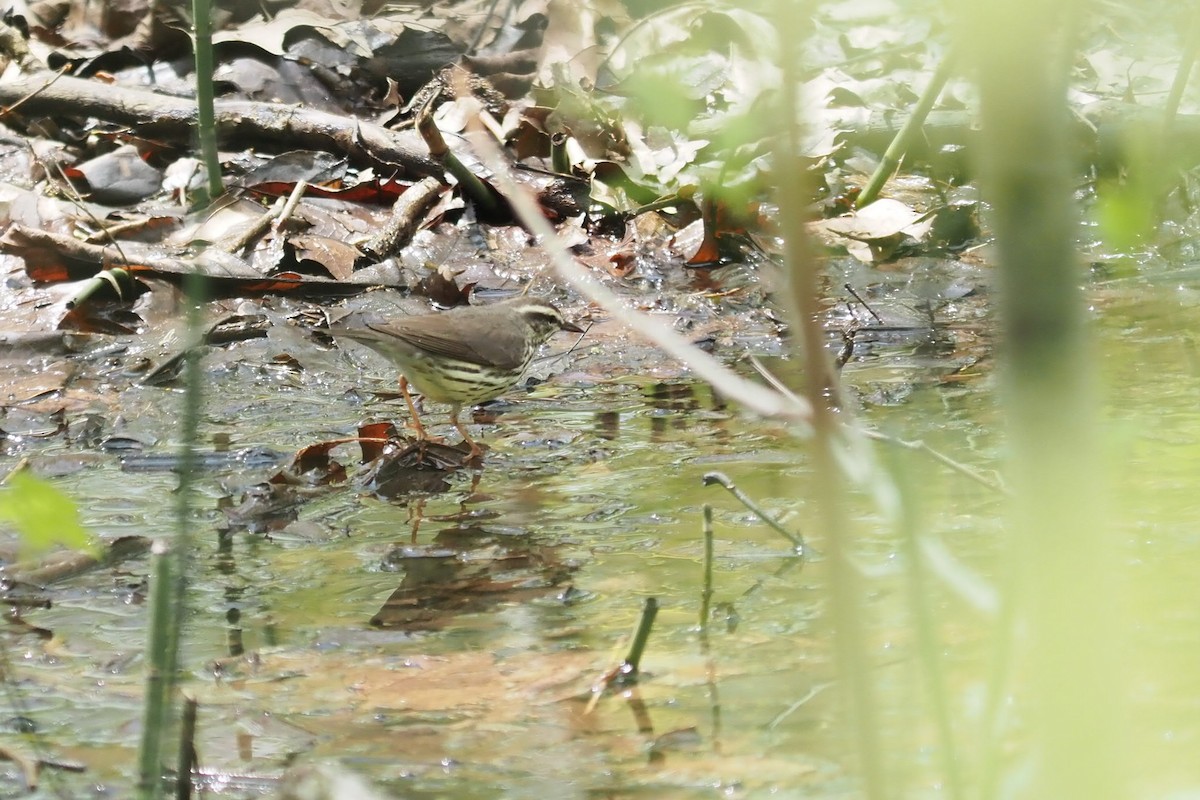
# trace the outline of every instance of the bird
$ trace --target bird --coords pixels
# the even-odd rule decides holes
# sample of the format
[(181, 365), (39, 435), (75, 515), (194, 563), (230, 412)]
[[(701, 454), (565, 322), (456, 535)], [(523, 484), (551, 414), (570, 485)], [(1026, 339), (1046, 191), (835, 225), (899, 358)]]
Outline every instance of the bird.
[(514, 386), (523, 376), (538, 349), (558, 331), (582, 333), (583, 329), (566, 319), (556, 306), (539, 298), (521, 296), (490, 304), (460, 307), (438, 313), (415, 315), (393, 320), (335, 327), (332, 332), (375, 350), (400, 368), (399, 387), (411, 414), (419, 443), (429, 439), (409, 392), (410, 384), (427, 399), (451, 405), (450, 420), (470, 447), (469, 461), (476, 458), (483, 452), (457, 417), (461, 409), (495, 398)]

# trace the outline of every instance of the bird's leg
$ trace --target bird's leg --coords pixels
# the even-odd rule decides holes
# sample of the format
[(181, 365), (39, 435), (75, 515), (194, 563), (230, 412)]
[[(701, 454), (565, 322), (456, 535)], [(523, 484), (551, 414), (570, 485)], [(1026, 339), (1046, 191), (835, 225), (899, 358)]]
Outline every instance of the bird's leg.
[(402, 374), (399, 379), (399, 388), (409, 410), (414, 429), (415, 428), (418, 441), (423, 442), (427, 441), (429, 438), (421, 421), (414, 402), (408, 388), (408, 381)]
[(469, 434), (465, 427), (458, 418), (459, 406), (455, 405), (451, 411), (451, 421), (459, 432), (463, 437), (465, 442), (469, 444), (470, 448), (470, 452), (468, 456), (468, 460), (473, 460), (483, 454), (482, 450)]

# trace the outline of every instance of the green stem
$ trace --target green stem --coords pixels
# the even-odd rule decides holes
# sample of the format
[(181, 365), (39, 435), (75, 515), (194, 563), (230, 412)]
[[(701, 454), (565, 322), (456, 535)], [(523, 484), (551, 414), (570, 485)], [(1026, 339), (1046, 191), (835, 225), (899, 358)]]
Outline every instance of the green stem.
[(713, 567), (714, 547), (713, 524), (713, 511), (711, 505), (703, 504), (703, 536), (704, 546), (703, 587), (701, 600), (700, 621), (700, 631), (706, 634), (707, 630), (713, 592)]
[[(820, 304), (822, 276), (817, 260), (813, 256), (804, 225), (809, 194), (806, 176), (797, 157), (779, 158), (777, 180), (780, 217), (784, 222), (784, 257), (789, 284), (788, 294), (805, 371), (805, 393), (812, 408), (811, 489), (827, 545), (832, 601), (835, 658), (848, 720), (862, 775), (862, 795), (869, 800), (883, 800), (888, 794), (877, 704), (873, 687), (875, 679), (865, 643), (866, 635), (859, 576), (852, 559), (854, 529), (847, 508), (847, 492), (843, 472), (850, 445), (830, 402), (837, 379), (824, 346), (825, 334), (821, 324), (825, 310)], [(776, 153), (800, 154), (798, 93), (804, 24), (793, 3), (778, 0), (775, 19), (782, 50), (781, 118), (790, 122), (782, 127)]]
[(640, 662), (644, 654), (658, 609), (657, 598), (651, 597), (646, 599), (642, 613), (627, 656), (622, 665), (620, 673), (623, 682), (634, 682), (640, 670)]
[(195, 739), (198, 710), (198, 702), (190, 697), (185, 700), (182, 717), (181, 732), (179, 738), (179, 750), (177, 758), (177, 783), (175, 795), (176, 800), (189, 800), (192, 792), (192, 774), (196, 765), (196, 756)]
[(1164, 141), (1168, 137), (1173, 126), (1183, 94), (1200, 51), (1200, 7), (1194, 7), (1179, 63), (1164, 108)]
[(553, 134), (550, 139), (551, 149), (551, 158), (552, 170), (559, 175), (571, 175), (571, 170), (570, 158), (567, 150), (567, 144), (568, 138), (566, 133), (560, 131)]
[(217, 145), (213, 83), (212, 79), (214, 67), (212, 41), (212, 26), (210, 10), (210, 0), (192, 0), (194, 35), (198, 136), (202, 159), (207, 173), (207, 201), (211, 202), (224, 193), (221, 176)]
[(172, 599), (171, 591), (173, 560), (169, 547), (161, 541), (156, 541), (151, 549), (149, 603), (151, 620), (147, 648), (147, 671), (142, 731), (139, 753), (139, 778), (137, 793), (138, 800), (154, 800), (162, 795), (162, 755), (169, 715), (169, 699), (173, 682), (168, 653), (172, 636), (168, 624)]
[(1017, 569), (1015, 601), (1020, 623), (1021, 713), (1028, 753), (1021, 795), (1030, 798), (1086, 797), (1090, 800), (1124, 797), (1120, 717), (1122, 675), (1112, 644), (1125, 641), (1118, 625), (1119, 549), (1103, 505), (1107, 495), (1096, 355), (1088, 328), (1089, 313), (1080, 285), (1087, 279), (1075, 246), (1079, 223), (1073, 195), (1076, 180), (1067, 91), (1075, 38), (1073, 25), (1088, 7), (1079, 1), (1049, 6), (1034, 0), (973, 5), (975, 73), (979, 75), (981, 108), (981, 185), (992, 210), (1004, 355), (1002, 374), (1013, 492), (1009, 542)]
[(947, 799), (958, 800), (964, 799), (964, 785), (957, 752), (934, 612), (930, 602), (934, 588), (927, 579), (919, 532), (921, 527), (916, 510), (916, 493), (909, 478), (914, 472), (911, 465), (903, 463), (897, 452), (890, 451), (890, 466), (899, 501), (898, 519), (908, 579), (909, 604), (915, 627), (918, 655), (939, 738), (937, 751), (940, 757)]
[(857, 199), (855, 207), (862, 208), (875, 201), (884, 185), (898, 167), (901, 159), (908, 150), (915, 136), (921, 129), (929, 113), (952, 73), (955, 59), (952, 51), (944, 57), (930, 82), (920, 97), (911, 115), (893, 139), (871, 177), (867, 185)]

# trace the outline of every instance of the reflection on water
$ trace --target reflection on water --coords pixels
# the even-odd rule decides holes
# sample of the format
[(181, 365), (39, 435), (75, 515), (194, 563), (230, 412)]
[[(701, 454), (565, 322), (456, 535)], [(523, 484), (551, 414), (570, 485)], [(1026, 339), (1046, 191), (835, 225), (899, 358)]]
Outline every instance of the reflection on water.
[[(244, 524), (221, 504), (243, 507), (279, 466), (241, 464), (205, 474), (185, 658), (189, 691), (201, 701), (201, 756), (206, 768), (276, 775), (291, 753), (341, 759), (405, 797), (582, 797), (852, 796), (854, 784), (845, 741), (837, 734), (840, 709), (828, 619), (828, 575), (804, 452), (780, 427), (743, 418), (705, 385), (667, 381), (641, 385), (610, 383), (578, 391), (551, 385), (494, 407), (479, 438), (490, 446), (479, 469), (437, 471), (437, 483), (386, 494), (364, 484), (356, 455), (337, 451), (349, 480), (258, 501), (279, 513), (252, 516), (271, 524)], [(1157, 308), (1110, 288), (1099, 300), (1121, 502), (1118, 514), (1129, 538), (1127, 611), (1139, 622), (1120, 654), (1127, 664), (1135, 758), (1155, 768), (1157, 796), (1200, 779), (1184, 751), (1198, 734), (1189, 705), (1200, 695), (1194, 595), (1200, 391), (1184, 337), (1197, 310), (1163, 295)], [(61, 778), (81, 794), (97, 782), (130, 785), (142, 678), (144, 561), (134, 559), (47, 588), (53, 607), (23, 610), (31, 629), (10, 628), (10, 658), (25, 705), (8, 716), (36, 720), (50, 749), (88, 764), (87, 776)], [(1003, 442), (990, 378), (958, 367), (979, 362), (978, 340), (956, 334), (955, 343), (872, 340), (870, 360), (856, 354), (844, 369), (868, 423), (904, 439), (920, 439), (974, 468), (995, 468)], [(911, 786), (934, 785), (935, 763), (896, 533), (869, 497), (853, 498), (857, 558), (868, 591), (864, 610), (888, 756)], [(208, 427), (235, 438), (229, 452), (261, 447), (283, 452), (353, 434), (364, 411), (337, 393), (267, 386), (259, 396), (222, 394)], [(1002, 499), (919, 454), (900, 456), (920, 490), (920, 529), (993, 585), (1002, 580)], [(175, 482), (169, 469), (122, 473), (116, 455), (78, 466), (60, 481), (81, 503), (85, 522), (102, 535), (171, 536), (168, 502)], [(970, 746), (987, 677), (993, 621), (938, 584), (933, 597), (956, 727)], [(594, 683), (622, 656), (643, 601), (650, 596), (661, 605), (637, 691), (602, 696), (589, 711)], [(701, 482), (714, 463), (785, 526), (803, 531), (818, 555), (798, 571), (790, 546), (724, 493)], [(703, 568), (701, 506), (715, 507), (714, 593), (706, 636), (699, 631)], [(55, 459), (70, 448), (50, 438), (43, 456)]]
[(539, 543), (532, 535), (508, 533), (497, 535), (482, 526), (460, 526), (439, 530), (428, 543), (400, 545), (385, 553), (380, 569), (402, 575), (401, 582), (369, 622), (374, 626), (409, 630), (438, 630), (454, 625), (459, 615), (484, 612), (503, 604), (525, 602), (556, 593), (565, 597), (572, 568), (557, 558), (557, 546)]

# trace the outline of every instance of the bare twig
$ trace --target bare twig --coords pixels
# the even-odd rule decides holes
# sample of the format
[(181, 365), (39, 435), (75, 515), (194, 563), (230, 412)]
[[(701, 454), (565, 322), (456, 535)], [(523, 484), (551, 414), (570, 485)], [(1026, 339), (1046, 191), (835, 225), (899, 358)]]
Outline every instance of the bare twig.
[(251, 225), (235, 237), (227, 241), (215, 244), (220, 249), (235, 255), (241, 254), (248, 247), (268, 230), (276, 219), (281, 216), (287, 203), (287, 199), (279, 196), (271, 208), (255, 219)]
[(32, 792), (38, 788), (40, 771), (40, 760), (35, 757), (31, 757), (10, 747), (0, 746), (0, 759), (5, 759), (13, 762), (19, 766), (24, 777), (26, 791)]
[(443, 184), (437, 178), (427, 177), (409, 187), (397, 198), (388, 221), (384, 225), (371, 239), (360, 248), (367, 256), (378, 261), (396, 253), (410, 241), (428, 212), (435, 204), (443, 189)]
[(887, 443), (907, 449), (924, 453), (950, 469), (994, 491), (1007, 496), (1012, 496), (1010, 490), (998, 480), (991, 479), (977, 470), (950, 457), (934, 449), (924, 442), (919, 440), (905, 440), (875, 431), (863, 430), (863, 435), (870, 439)]
[(826, 682), (812, 686), (808, 692), (802, 697), (790, 705), (767, 724), (766, 729), (773, 730), (793, 713), (812, 700), (825, 690), (833, 686), (834, 682)]
[(802, 558), (806, 557), (807, 551), (803, 537), (788, 530), (759, 506), (722, 472), (707, 472), (703, 477), (704, 486), (719, 484), (728, 491), (749, 510), (770, 527), (792, 543), (796, 553)]
[(844, 289), (865, 308), (875, 321), (880, 324), (884, 324), (882, 319), (860, 295), (856, 291), (849, 282), (844, 284)]
[[(998, 480), (991, 479), (978, 470), (954, 459), (919, 440), (905, 440), (876, 431), (861, 429), (861, 435), (867, 438), (924, 453), (950, 469), (963, 475), (998, 493), (1009, 495), (1010, 492), (1006, 486)], [(778, 391), (791, 395), (791, 390), (762, 364), (763, 363), (752, 355), (749, 360), (751, 364), (760, 375)]]
[(40, 85), (33, 86), (29, 90), (23, 97), (19, 97), (10, 105), (0, 109), (0, 118), (4, 117), (13, 112), (25, 103), (31, 100), (41, 93), (47, 90), (71, 68), (68, 63), (54, 73)]
[(301, 180), (296, 182), (283, 207), (280, 211), (278, 217), (274, 221), (272, 227), (274, 233), (278, 234), (281, 229), (293, 218), (301, 200), (308, 188), (308, 182)]
[(793, 422), (793, 431), (805, 433), (811, 418), (811, 407), (802, 398), (786, 396), (743, 378), (694, 345), (666, 324), (653, 317), (632, 310), (572, 257), (551, 225), (539, 211), (534, 199), (514, 182), (501, 152), (486, 136), (474, 139), (481, 157), (493, 172), (493, 180), (522, 223), (540, 239), (560, 278), (611, 316), (690, 368), (698, 377), (709, 382), (723, 394), (761, 416)]

